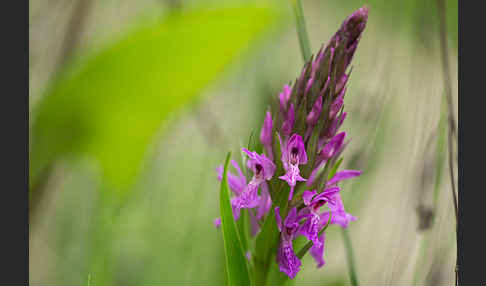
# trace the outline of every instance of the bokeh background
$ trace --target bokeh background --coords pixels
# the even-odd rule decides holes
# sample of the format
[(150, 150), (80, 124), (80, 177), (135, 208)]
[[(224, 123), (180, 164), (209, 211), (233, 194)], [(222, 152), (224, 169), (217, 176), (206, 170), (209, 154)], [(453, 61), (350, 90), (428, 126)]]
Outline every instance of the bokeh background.
[[(113, 0), (30, 0), (29, 6), (30, 210), (29, 269), (30, 285), (92, 285), (225, 285), (224, 257), (221, 233), (211, 223), (219, 215), (218, 188), (215, 167), (222, 163), (229, 149), (237, 156), (252, 132), (259, 132), (266, 108), (285, 84), (296, 78), (303, 64), (295, 28), (295, 22), (289, 1)], [(343, 167), (363, 169), (362, 177), (343, 184), (343, 199), (348, 211), (359, 218), (349, 226), (360, 285), (453, 285), (456, 253), (454, 211), (446, 154), (445, 93), (447, 84), (452, 88), (454, 112), (457, 119), (457, 1), (445, 0), (449, 80), (445, 81), (441, 50), (438, 1), (331, 0), (302, 0), (313, 54), (332, 36), (346, 16), (364, 4), (370, 8), (368, 24), (353, 61), (353, 69), (345, 101), (348, 117), (343, 127), (353, 139), (344, 153)], [(340, 230), (336, 227), (327, 231), (324, 268), (318, 270), (310, 257), (305, 257), (302, 272), (297, 276), (295, 285), (349, 285), (346, 256)]]

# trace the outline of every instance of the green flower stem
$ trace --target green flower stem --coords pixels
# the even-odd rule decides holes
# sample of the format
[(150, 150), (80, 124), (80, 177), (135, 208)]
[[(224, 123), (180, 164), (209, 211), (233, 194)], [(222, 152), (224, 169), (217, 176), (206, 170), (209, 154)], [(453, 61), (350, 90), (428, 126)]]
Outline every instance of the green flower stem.
[(305, 17), (304, 17), (302, 5), (300, 0), (291, 0), (292, 7), (296, 18), (296, 23), (297, 33), (304, 63), (310, 60), (311, 55), (310, 42), (307, 32), (305, 22)]
[(351, 285), (355, 286), (359, 286), (357, 276), (356, 267), (353, 250), (351, 243), (351, 241), (349, 235), (348, 230), (343, 228), (342, 231), (343, 239), (345, 243), (345, 248), (348, 262)]

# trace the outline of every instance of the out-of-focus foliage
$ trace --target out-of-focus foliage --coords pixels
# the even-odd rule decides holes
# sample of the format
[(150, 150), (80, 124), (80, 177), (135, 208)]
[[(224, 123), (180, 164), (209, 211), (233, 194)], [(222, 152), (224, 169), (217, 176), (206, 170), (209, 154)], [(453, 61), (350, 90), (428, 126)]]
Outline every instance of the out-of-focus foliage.
[(183, 106), (194, 101), (202, 88), (223, 71), (226, 65), (250, 45), (272, 21), (275, 15), (268, 9), (251, 7), (210, 10), (198, 10), (186, 12), (175, 12), (167, 17), (160, 23), (140, 29), (94, 56), (78, 70), (62, 78), (51, 88), (33, 120), (30, 174), (30, 186), (35, 185), (41, 171), (54, 160), (65, 155), (88, 155), (98, 160), (109, 184), (127, 191), (139, 170), (146, 148), (168, 115)]

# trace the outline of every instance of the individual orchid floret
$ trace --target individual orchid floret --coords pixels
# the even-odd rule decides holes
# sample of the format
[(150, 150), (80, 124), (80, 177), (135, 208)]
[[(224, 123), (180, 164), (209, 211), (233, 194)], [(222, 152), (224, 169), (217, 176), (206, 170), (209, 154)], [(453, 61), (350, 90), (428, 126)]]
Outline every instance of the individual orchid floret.
[(242, 208), (254, 208), (259, 206), (261, 197), (258, 194), (258, 190), (261, 184), (267, 180), (271, 179), (275, 171), (276, 165), (262, 153), (261, 155), (243, 148), (242, 150), (249, 156), (247, 163), (247, 167), (254, 173), (252, 178), (243, 191), (238, 196), (234, 197), (231, 201), (236, 221), (240, 216), (240, 212)]
[(286, 109), (287, 111), (287, 105), (291, 95), (291, 89), (289, 85), (285, 84), (283, 88), (283, 90), (279, 95), (280, 104), (280, 108), (281, 112), (284, 112)]
[(270, 160), (273, 160), (272, 139), (274, 137), (272, 136), (273, 122), (271, 114), (269, 111), (267, 111), (261, 131), (260, 135), (260, 139)]
[(301, 230), (301, 234), (305, 236), (315, 244), (319, 244), (318, 234), (322, 227), (324, 226), (321, 221), (320, 216), (320, 207), (324, 205), (328, 202), (333, 203), (333, 196), (341, 190), (337, 187), (332, 187), (326, 189), (322, 192), (318, 194), (317, 191), (304, 191), (302, 198), (304, 203), (306, 207), (301, 210), (298, 214), (309, 214), (309, 216)]
[(247, 167), (254, 172), (253, 177), (251, 181), (258, 184), (266, 180), (270, 180), (274, 174), (276, 166), (272, 161), (263, 154), (259, 154), (253, 151), (250, 151), (242, 147), (243, 152), (247, 154), (249, 158), (247, 162)]
[(299, 221), (307, 216), (299, 216), (295, 207), (291, 209), (283, 223), (279, 211), (279, 207), (275, 207), (275, 216), (277, 225), (280, 232), (280, 243), (279, 247), (277, 251), (277, 262), (279, 266), (280, 271), (284, 273), (292, 280), (300, 270), (301, 262), (294, 252), (292, 243), (295, 238), (299, 233), (301, 226)]
[[(282, 154), (281, 158), (286, 174), (278, 178), (284, 180), (285, 180), (290, 187), (289, 200), (291, 200), (293, 196), (293, 192), (297, 181), (305, 181), (307, 180), (300, 175), (299, 165), (307, 164), (307, 155), (305, 150), (305, 146), (301, 136), (298, 134), (294, 133), (284, 145), (280, 141)], [(279, 139), (281, 141), (280, 136)]]

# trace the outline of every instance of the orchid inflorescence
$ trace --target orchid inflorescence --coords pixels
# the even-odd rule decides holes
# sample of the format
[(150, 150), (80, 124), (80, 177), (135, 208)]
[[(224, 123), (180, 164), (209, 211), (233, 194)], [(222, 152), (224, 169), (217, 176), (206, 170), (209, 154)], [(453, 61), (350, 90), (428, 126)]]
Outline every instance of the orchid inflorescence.
[[(274, 253), (281, 272), (293, 279), (300, 270), (301, 262), (294, 249), (293, 241), (299, 236), (305, 236), (312, 244), (309, 251), (319, 267), (324, 265), (325, 228), (329, 225), (337, 224), (344, 228), (357, 218), (345, 211), (338, 184), (343, 180), (359, 176), (362, 172), (355, 170), (337, 170), (342, 161), (341, 155), (348, 142), (345, 131), (338, 132), (347, 114), (343, 109), (343, 102), (350, 73), (346, 70), (350, 64), (367, 21), (368, 9), (364, 7), (357, 10), (344, 21), (339, 29), (325, 46), (321, 48), (315, 57), (305, 64), (300, 75), (292, 85), (284, 85), (274, 104), (266, 114), (260, 134), (260, 141), (253, 150), (262, 150), (262, 154), (243, 148), (247, 169), (243, 171), (235, 160), (230, 161), (236, 173), (227, 172), (227, 183), (233, 194), (231, 201), (234, 219), (239, 220), (244, 209), (248, 211), (252, 237), (258, 236), (268, 224), (273, 232), (280, 232), (275, 235), (278, 245)], [(256, 251), (247, 256), (257, 259), (269, 259)], [(218, 166), (217, 171), (219, 181), (223, 176), (223, 166)], [(218, 227), (222, 221), (217, 218), (214, 223)], [(253, 176), (246, 176), (250, 171)]]

